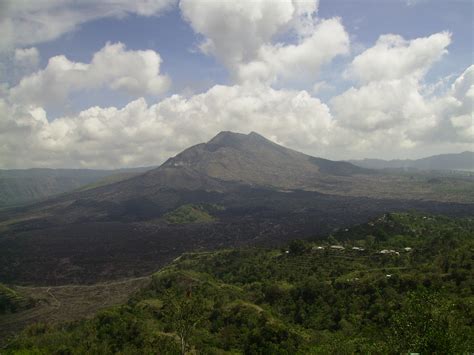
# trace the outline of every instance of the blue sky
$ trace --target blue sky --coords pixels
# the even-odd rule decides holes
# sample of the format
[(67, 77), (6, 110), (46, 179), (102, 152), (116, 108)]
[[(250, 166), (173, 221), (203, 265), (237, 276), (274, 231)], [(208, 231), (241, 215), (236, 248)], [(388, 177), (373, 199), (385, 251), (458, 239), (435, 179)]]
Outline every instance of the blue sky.
[[(108, 42), (123, 42), (130, 50), (151, 49), (159, 52), (163, 59), (162, 71), (170, 75), (173, 80), (172, 87), (164, 96), (189, 90), (200, 92), (206, 90), (215, 84), (223, 84), (228, 82), (228, 72), (212, 58), (195, 50), (197, 36), (192, 30), (189, 25), (182, 20), (178, 8), (158, 16), (147, 17), (134, 15), (129, 15), (122, 19), (108, 18), (86, 23), (80, 26), (77, 30), (65, 35), (54, 41), (40, 44), (37, 47), (41, 54), (41, 66), (46, 66), (49, 58), (58, 55), (65, 55), (73, 61), (90, 62), (94, 53), (98, 51)], [(82, 93), (72, 101), (72, 110), (79, 110), (95, 105), (115, 105), (122, 106), (130, 101), (130, 97), (105, 90), (98, 90), (98, 92), (88, 92)], [(61, 109), (55, 115), (62, 115)]]
[[(337, 159), (369, 157), (403, 158), (470, 149), (472, 145), (472, 114), (473, 2), (466, 0), (368, 0), (354, 1), (270, 0), (237, 2), (210, 0), (192, 2), (188, 0), (116, 1), (85, 1), (79, 6), (70, 0), (20, 4), (5, 0), (0, 5), (0, 28), (6, 34), (0, 42), (0, 63), (3, 69), (3, 92), (0, 97), (0, 114), (5, 127), (23, 127), (2, 132), (7, 143), (3, 148), (10, 158), (0, 162), (4, 167), (53, 166), (117, 167), (157, 164), (186, 146), (210, 138), (220, 129), (257, 130), (278, 142), (311, 154)], [(141, 106), (135, 121), (129, 117), (131, 106)], [(25, 138), (28, 144), (19, 152), (13, 143)], [(156, 131), (156, 136), (139, 133), (145, 126)], [(124, 116), (122, 127), (109, 115)], [(149, 148), (159, 151), (156, 156), (142, 155)], [(275, 108), (276, 103), (286, 101), (288, 106)], [(249, 107), (238, 107), (241, 102), (250, 103)], [(48, 64), (50, 58), (56, 58), (53, 66)], [(388, 97), (380, 97), (380, 92), (386, 92)], [(102, 59), (93, 62), (94, 54)]]
[[(65, 55), (73, 61), (89, 62), (93, 54), (99, 50), (108, 42), (123, 42), (130, 50), (151, 49), (159, 52), (163, 59), (163, 71), (172, 77), (174, 83), (166, 95), (174, 93), (202, 92), (217, 84), (227, 84), (231, 82), (228, 72), (216, 59), (200, 52), (195, 48), (201, 37), (193, 31), (189, 24), (184, 21), (178, 7), (157, 16), (145, 17), (132, 14), (120, 19), (112, 18), (101, 19), (80, 25), (77, 29), (53, 41), (38, 44), (37, 47), (41, 54), (41, 66), (46, 66), (48, 59), (56, 55)], [(351, 36), (355, 53), (374, 44), (381, 34), (394, 33), (409, 39), (427, 36), (442, 31), (450, 31), (453, 35), (453, 40), (449, 47), (449, 58), (435, 64), (428, 74), (426, 80), (430, 82), (454, 73), (459, 74), (472, 63), (473, 49), (473, 6), (470, 0), (431, 0), (408, 2), (401, 0), (347, 0), (325, 1), (320, 2), (318, 15), (322, 18), (340, 17)], [(130, 100), (128, 96), (102, 90), (98, 93), (83, 93), (72, 101), (72, 110), (79, 110), (94, 105), (124, 105)], [(337, 91), (351, 85), (347, 82), (338, 78), (338, 68), (344, 67), (352, 58), (348, 56), (335, 61), (320, 75), (337, 86)], [(56, 116), (64, 113), (58, 110)]]

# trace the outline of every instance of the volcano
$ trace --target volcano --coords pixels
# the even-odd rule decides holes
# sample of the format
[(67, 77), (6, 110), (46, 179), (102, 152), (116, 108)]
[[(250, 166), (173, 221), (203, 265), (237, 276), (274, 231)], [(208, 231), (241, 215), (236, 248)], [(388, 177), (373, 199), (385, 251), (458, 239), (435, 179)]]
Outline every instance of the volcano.
[[(461, 198), (450, 190), (444, 195), (440, 193), (440, 182), (415, 183), (407, 176), (394, 176), (342, 162), (313, 157), (279, 145), (254, 132), (248, 134), (221, 132), (208, 142), (195, 145), (172, 157), (157, 168), (124, 180), (89, 189), (64, 194), (29, 206), (0, 211), (0, 282), (18, 282), (39, 284), (91, 283), (148, 274), (186, 251), (255, 245), (276, 246), (296, 238), (323, 237), (335, 230), (364, 222), (386, 212), (413, 210), (459, 216), (472, 215), (472, 201), (463, 202)], [(463, 194), (464, 198), (470, 198), (470, 194)]]

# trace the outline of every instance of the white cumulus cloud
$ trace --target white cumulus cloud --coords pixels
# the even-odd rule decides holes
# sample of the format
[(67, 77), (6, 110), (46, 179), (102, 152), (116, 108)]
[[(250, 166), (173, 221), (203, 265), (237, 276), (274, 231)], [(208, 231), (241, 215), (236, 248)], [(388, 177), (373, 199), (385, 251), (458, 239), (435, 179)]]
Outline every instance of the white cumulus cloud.
[(314, 81), (321, 67), (329, 62), (338, 55), (347, 54), (349, 47), (349, 38), (339, 19), (331, 19), (318, 22), (309, 36), (300, 38), (298, 44), (266, 44), (262, 45), (253, 61), (242, 63), (237, 66), (237, 75), (241, 82), (252, 81), (276, 82), (280, 79), (297, 79), (301, 80), (309, 77), (310, 80)]
[(390, 128), (407, 124), (414, 125), (421, 129), (427, 129), (436, 124), (436, 119), (433, 106), (423, 94), (423, 88), (422, 79), (433, 63), (446, 53), (446, 48), (450, 42), (450, 35), (446, 33), (440, 33), (427, 37), (408, 41), (398, 36), (387, 35), (381, 36), (375, 45), (354, 58), (349, 67), (348, 73), (359, 80), (360, 84), (335, 97), (331, 101), (331, 106), (336, 118), (342, 125), (365, 131)]
[(434, 62), (438, 61), (447, 52), (446, 47), (451, 43), (451, 34), (448, 32), (440, 32), (427, 37), (419, 38), (409, 41), (398, 35), (381, 35), (375, 45), (354, 58), (354, 59), (346, 72), (346, 76), (354, 78), (362, 83), (387, 80), (398, 79), (408, 76), (422, 77)]
[(92, 20), (108, 17), (121, 18), (129, 14), (135, 14), (145, 16), (157, 15), (173, 6), (177, 0), (83, 0), (79, 1), (71, 0), (42, 0), (34, 1), (2, 0), (0, 4), (0, 51), (9, 50), (16, 47), (22, 47), (53, 40), (68, 32), (75, 30), (79, 25)]
[(108, 43), (94, 55), (90, 63), (73, 62), (61, 55), (50, 58), (45, 68), (23, 78), (16, 87), (11, 88), (9, 95), (11, 102), (18, 104), (43, 106), (64, 101), (73, 92), (98, 88), (107, 88), (115, 90), (121, 90), (135, 96), (148, 95), (159, 95), (168, 89), (171, 80), (166, 76), (160, 73), (161, 56), (153, 50), (127, 50), (122, 43), (112, 44)]
[(471, 145), (471, 150), (474, 143), (474, 65), (471, 65), (457, 78), (446, 95), (440, 99), (436, 106), (440, 116), (448, 118), (438, 124), (438, 129), (431, 132), (431, 139), (436, 140), (442, 139), (463, 142)]
[[(200, 1), (181, 0), (180, 7), (184, 18), (188, 21), (195, 32), (201, 34), (204, 38), (200, 45), (201, 51), (209, 55), (213, 55), (229, 69), (234, 78), (240, 82), (255, 81), (275, 83), (280, 80), (300, 79), (309, 77), (314, 79), (322, 65), (326, 64), (338, 55), (349, 53), (349, 37), (339, 19), (319, 20), (316, 16), (318, 5), (317, 1), (286, 0), (275, 1), (267, 0), (258, 0), (250, 2), (228, 1), (216, 1), (206, 2), (204, 7)], [(294, 39), (288, 43), (278, 42), (278, 36), (284, 35)]]
[[(396, 154), (424, 154), (445, 148), (460, 150), (470, 149), (472, 142), (473, 67), (469, 67), (444, 94), (436, 97), (423, 97), (414, 83), (408, 83), (403, 80), (377, 82), (366, 88), (368, 102), (377, 94), (383, 96), (390, 86), (399, 108), (394, 104), (380, 104), (376, 111), (386, 116), (391, 123), (385, 124), (377, 118), (374, 125), (369, 121), (362, 127), (340, 118), (341, 112), (336, 110), (332, 113), (328, 106), (305, 91), (274, 89), (266, 85), (254, 85), (215, 86), (206, 92), (188, 97), (175, 95), (150, 105), (143, 99), (138, 99), (121, 108), (111, 107), (92, 107), (77, 114), (49, 120), (43, 108), (8, 103), (0, 98), (0, 166), (6, 168), (38, 166), (108, 168), (131, 166), (156, 165), (189, 146), (209, 139), (221, 130), (244, 132), (256, 131), (281, 144), (317, 156), (339, 159), (354, 157), (392, 157)], [(360, 107), (351, 107), (355, 102), (347, 98), (340, 103), (356, 111), (367, 110), (363, 99)], [(354, 115), (354, 121), (361, 118)]]
[(440, 145), (450, 143), (470, 149), (469, 144), (473, 142), (473, 76), (474, 70), (472, 66), (456, 79), (451, 88), (435, 94), (424, 81), (425, 76), (435, 62), (447, 53), (447, 47), (452, 39), (450, 33), (443, 32), (408, 41), (399, 36), (381, 36), (375, 45), (354, 58), (346, 74), (359, 82), (356, 86), (331, 99), (331, 109), (338, 126), (353, 132), (358, 141), (357, 146), (366, 150), (370, 145), (374, 149), (385, 144), (404, 149), (412, 149), (425, 145)]

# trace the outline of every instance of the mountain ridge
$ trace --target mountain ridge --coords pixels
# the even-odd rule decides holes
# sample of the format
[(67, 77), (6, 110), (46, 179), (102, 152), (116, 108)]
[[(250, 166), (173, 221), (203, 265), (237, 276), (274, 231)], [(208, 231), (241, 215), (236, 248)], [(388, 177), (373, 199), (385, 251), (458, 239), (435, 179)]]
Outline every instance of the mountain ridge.
[(144, 172), (153, 167), (143, 167), (141, 168), (129, 168), (109, 170), (93, 169), (64, 169), (42, 168), (18, 169), (0, 169), (0, 208), (10, 207), (17, 205), (30, 203), (64, 193), (70, 192), (76, 189), (90, 188), (96, 185), (105, 184), (112, 180), (117, 181), (125, 179)]
[(423, 170), (463, 170), (474, 171), (474, 152), (470, 151), (463, 151), (465, 152), (458, 153), (440, 154), (418, 159), (395, 159), (391, 160), (373, 159), (349, 160), (348, 162), (358, 166), (373, 169), (404, 169), (413, 168)]

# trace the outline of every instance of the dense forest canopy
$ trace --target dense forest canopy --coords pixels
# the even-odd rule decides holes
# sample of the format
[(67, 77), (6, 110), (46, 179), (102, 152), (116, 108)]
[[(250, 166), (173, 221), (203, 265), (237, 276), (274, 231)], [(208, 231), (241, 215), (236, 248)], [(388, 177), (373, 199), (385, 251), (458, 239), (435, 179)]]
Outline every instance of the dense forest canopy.
[(83, 354), (87, 353), (160, 354), (198, 353), (223, 354), (399, 353), (413, 352), (428, 353), (468, 353), (474, 350), (473, 322), (474, 318), (473, 276), (474, 220), (412, 214), (387, 214), (369, 223), (337, 231), (323, 241), (294, 241), (282, 249), (247, 249), (185, 254), (170, 265), (155, 274), (150, 285), (134, 295), (126, 304), (100, 312), (93, 319), (56, 326), (37, 324), (26, 329), (22, 335), (12, 340), (4, 351), (8, 354), (31, 353)]

